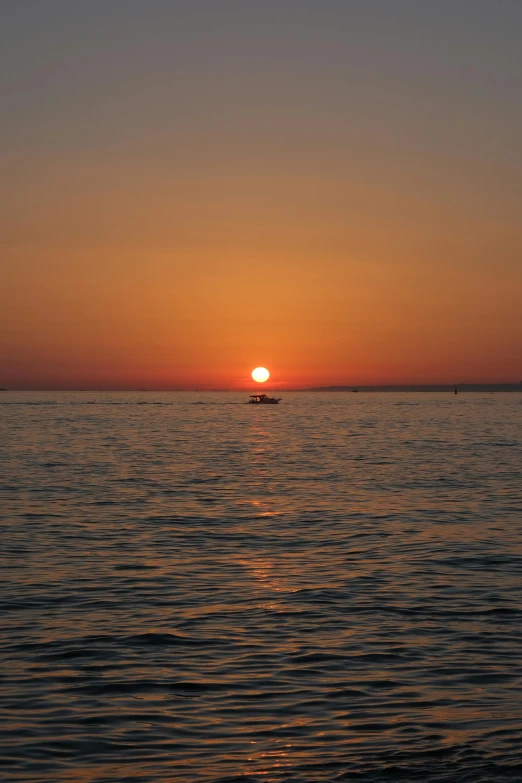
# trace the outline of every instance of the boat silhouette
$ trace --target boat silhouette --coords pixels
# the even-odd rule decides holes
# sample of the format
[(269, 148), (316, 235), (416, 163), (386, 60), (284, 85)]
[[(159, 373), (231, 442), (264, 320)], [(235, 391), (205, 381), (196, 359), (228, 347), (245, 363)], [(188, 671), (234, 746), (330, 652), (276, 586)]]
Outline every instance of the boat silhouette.
[(267, 394), (261, 393), (263, 394), (254, 394), (250, 395), (249, 404), (278, 404), (282, 398), (268, 397)]

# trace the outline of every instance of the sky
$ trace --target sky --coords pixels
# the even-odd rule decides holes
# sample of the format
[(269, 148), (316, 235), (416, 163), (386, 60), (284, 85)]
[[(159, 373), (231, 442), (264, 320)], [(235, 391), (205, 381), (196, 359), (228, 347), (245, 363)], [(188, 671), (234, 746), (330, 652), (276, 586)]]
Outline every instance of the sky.
[(0, 387), (34, 389), (239, 389), (251, 386), (250, 371), (259, 364), (271, 370), (271, 389), (350, 384), (513, 382), (522, 381), (522, 3), (516, 0), (188, 0), (0, 0), (0, 79), (2, 114), (0, 131)]

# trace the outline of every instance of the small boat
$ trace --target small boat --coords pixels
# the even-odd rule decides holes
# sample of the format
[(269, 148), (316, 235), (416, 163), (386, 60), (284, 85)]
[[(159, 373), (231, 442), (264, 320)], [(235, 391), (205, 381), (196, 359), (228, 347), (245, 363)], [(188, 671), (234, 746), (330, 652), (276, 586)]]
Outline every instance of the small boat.
[(254, 394), (250, 396), (249, 404), (278, 404), (282, 398), (269, 397), (263, 393), (261, 394)]

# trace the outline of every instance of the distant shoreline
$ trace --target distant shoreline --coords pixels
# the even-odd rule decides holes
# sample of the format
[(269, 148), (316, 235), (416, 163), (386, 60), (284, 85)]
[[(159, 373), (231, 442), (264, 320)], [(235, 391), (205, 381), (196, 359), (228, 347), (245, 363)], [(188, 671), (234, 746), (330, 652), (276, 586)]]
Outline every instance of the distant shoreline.
[[(391, 385), (353, 385), (289, 388), (285, 389), (278, 385), (276, 390), (280, 393), (309, 392), (342, 392), (359, 392), (363, 393), (384, 392), (398, 392), (402, 393), (415, 392), (425, 392), (454, 393), (455, 388), (461, 393), (493, 393), (497, 392), (522, 393), (522, 382), (518, 383), (474, 384), (467, 383), (459, 384), (413, 384)], [(185, 388), (148, 389), (144, 388), (134, 389), (95, 388), (91, 389), (51, 388), (29, 389), (25, 388), (0, 388), (0, 392), (37, 392), (107, 393), (246, 393), (249, 389)], [(275, 390), (267, 384), (265, 389)]]
[(305, 391), (336, 392), (352, 392), (356, 391), (361, 392), (454, 392), (456, 387), (459, 392), (522, 392), (522, 382), (520, 383), (488, 384), (452, 384), (430, 385), (391, 385), (353, 386), (335, 386), (315, 387), (307, 389)]

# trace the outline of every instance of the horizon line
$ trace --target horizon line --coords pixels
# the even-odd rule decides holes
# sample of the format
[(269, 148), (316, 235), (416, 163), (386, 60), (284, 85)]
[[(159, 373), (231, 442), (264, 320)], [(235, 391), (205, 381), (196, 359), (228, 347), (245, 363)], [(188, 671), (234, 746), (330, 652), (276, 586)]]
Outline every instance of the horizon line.
[[(452, 382), (430, 383), (417, 383), (413, 382), (364, 384), (333, 384), (322, 386), (296, 386), (285, 389), (277, 388), (278, 392), (306, 392), (337, 391), (341, 392), (368, 391), (403, 391), (407, 390), (418, 391), (443, 391), (458, 388), (463, 390), (473, 388), (478, 390), (499, 389), (522, 391), (522, 381), (477, 381), (457, 383)], [(225, 387), (202, 387), (198, 386), (150, 388), (142, 387), (128, 387), (124, 388), (106, 387), (81, 388), (77, 387), (16, 387), (10, 388), (0, 387), (0, 392), (70, 392), (91, 393), (95, 392), (142, 393), (182, 393), (195, 392), (218, 393), (244, 393), (252, 389), (264, 388), (268, 390), (273, 390), (269, 384), (235, 388)]]

